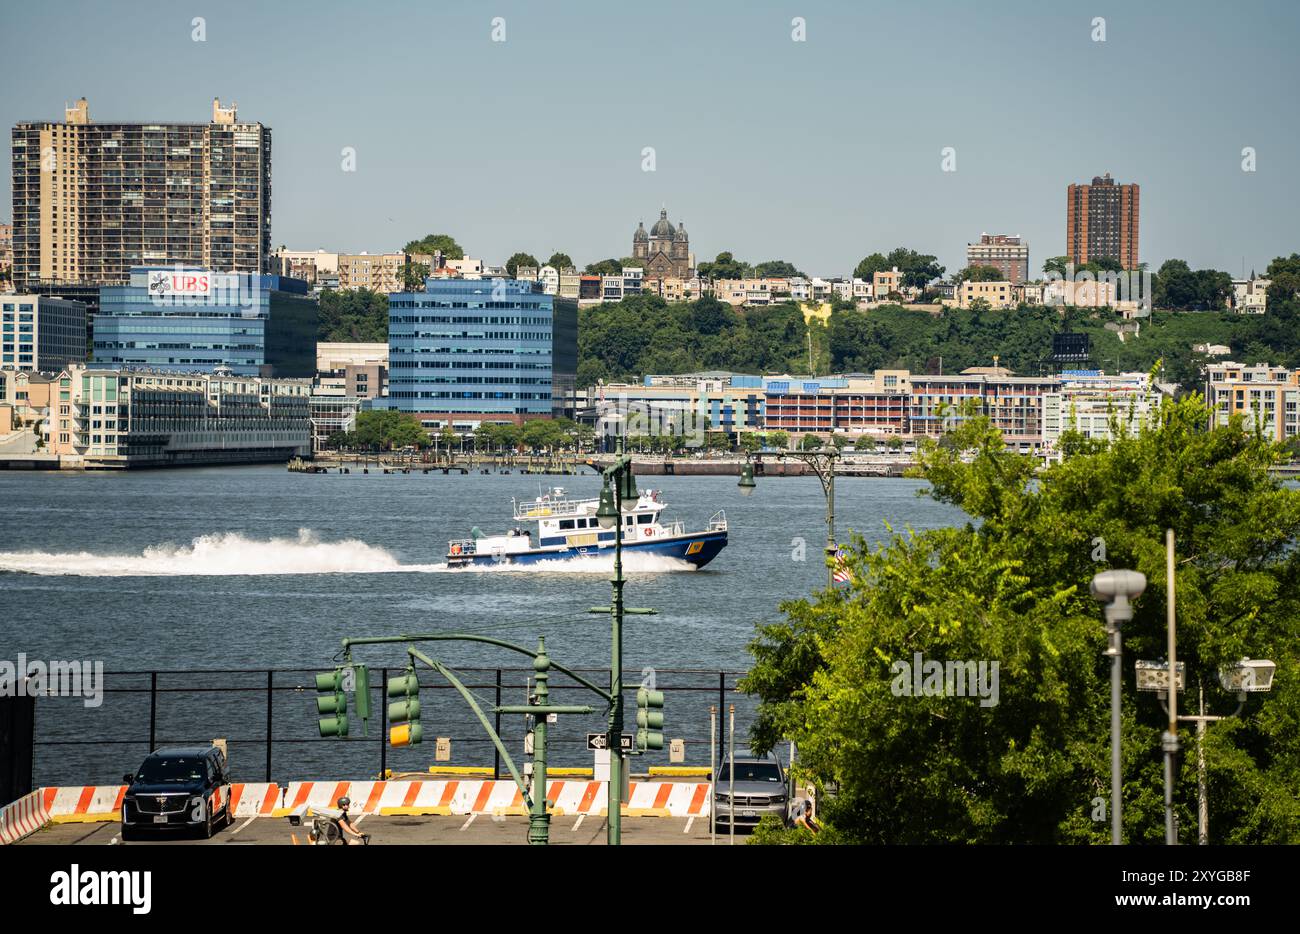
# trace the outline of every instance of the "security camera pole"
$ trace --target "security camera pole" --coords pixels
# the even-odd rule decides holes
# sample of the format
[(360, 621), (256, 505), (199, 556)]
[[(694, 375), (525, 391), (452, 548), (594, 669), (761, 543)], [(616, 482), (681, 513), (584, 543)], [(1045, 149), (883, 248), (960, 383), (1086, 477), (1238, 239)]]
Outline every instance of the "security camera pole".
[(1146, 583), (1145, 575), (1132, 570), (1112, 570), (1095, 575), (1090, 586), (1094, 598), (1105, 603), (1104, 609), (1109, 645), (1106, 654), (1111, 657), (1111, 817), (1113, 845), (1121, 845), (1122, 780), (1121, 769), (1121, 701), (1122, 671), (1121, 624), (1131, 620), (1133, 612), (1131, 601), (1144, 591)]

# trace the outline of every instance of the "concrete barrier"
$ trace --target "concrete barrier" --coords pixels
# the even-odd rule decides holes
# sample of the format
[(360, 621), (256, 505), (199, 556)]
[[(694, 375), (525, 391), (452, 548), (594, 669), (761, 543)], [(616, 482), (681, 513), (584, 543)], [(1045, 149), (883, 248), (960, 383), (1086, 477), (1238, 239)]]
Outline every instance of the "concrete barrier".
[(42, 828), (49, 822), (49, 815), (45, 809), (43, 790), (37, 790), (0, 808), (0, 846), (14, 843)]
[[(273, 809), (272, 816), (282, 817), (302, 808), (333, 810), (339, 797), (350, 797), (354, 813), (389, 815), (451, 815), (486, 814), (505, 816), (526, 813), (525, 797), (513, 781), (437, 779), (433, 780), (290, 782), (281, 807)], [(709, 814), (708, 782), (630, 782), (629, 799), (622, 812), (629, 816), (693, 817)], [(548, 810), (558, 816), (583, 814), (604, 815), (606, 799), (605, 782), (557, 779), (547, 783)]]
[[(238, 783), (231, 786), (231, 813), (235, 818), (280, 817), (306, 809), (333, 810), (338, 797), (349, 796), (354, 813), (386, 815), (524, 815), (527, 811), (523, 795), (513, 781), (438, 779), (402, 781), (331, 781), (293, 782), (284, 787), (270, 783)], [(51, 823), (112, 822), (119, 820), (126, 785), (44, 787), (0, 809), (0, 844), (12, 843)], [(641, 781), (629, 783), (629, 800), (621, 810), (625, 816), (697, 817), (709, 814), (708, 782)], [(558, 779), (547, 783), (548, 811), (555, 815), (606, 815), (606, 782)]]

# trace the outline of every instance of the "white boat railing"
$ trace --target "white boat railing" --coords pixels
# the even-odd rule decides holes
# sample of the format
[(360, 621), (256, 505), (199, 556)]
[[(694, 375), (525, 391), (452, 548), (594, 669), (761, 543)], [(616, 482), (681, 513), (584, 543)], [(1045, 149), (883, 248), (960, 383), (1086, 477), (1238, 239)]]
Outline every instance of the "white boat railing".
[(709, 520), (709, 531), (726, 531), (728, 527), (727, 521), (724, 510), (718, 510)]
[(512, 500), (515, 520), (533, 520), (545, 518), (585, 515), (592, 500), (569, 499), (568, 497), (545, 497), (538, 500), (521, 503)]

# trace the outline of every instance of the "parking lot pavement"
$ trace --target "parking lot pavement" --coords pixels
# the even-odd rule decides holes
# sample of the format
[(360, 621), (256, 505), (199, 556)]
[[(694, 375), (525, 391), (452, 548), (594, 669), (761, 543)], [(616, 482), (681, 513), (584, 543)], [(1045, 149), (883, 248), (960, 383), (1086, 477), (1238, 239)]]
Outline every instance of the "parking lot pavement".
[[(359, 821), (358, 829), (371, 835), (371, 845), (433, 844), (456, 845), (482, 845), (527, 844), (527, 820), (524, 816), (366, 816)], [(257, 818), (239, 820), (207, 840), (194, 833), (161, 835), (123, 843), (127, 846), (182, 845), (292, 845), (291, 833), (302, 843), (306, 842), (305, 827), (292, 827), (286, 818)], [(706, 818), (624, 817), (622, 822), (623, 842), (630, 845), (710, 845), (709, 825)], [(123, 844), (117, 822), (53, 824), (21, 841), (18, 845), (98, 845)], [(606, 823), (603, 817), (552, 816), (549, 841), (554, 845), (605, 845)], [(728, 844), (726, 831), (718, 833), (718, 845)], [(737, 833), (737, 843), (746, 842), (747, 836)]]

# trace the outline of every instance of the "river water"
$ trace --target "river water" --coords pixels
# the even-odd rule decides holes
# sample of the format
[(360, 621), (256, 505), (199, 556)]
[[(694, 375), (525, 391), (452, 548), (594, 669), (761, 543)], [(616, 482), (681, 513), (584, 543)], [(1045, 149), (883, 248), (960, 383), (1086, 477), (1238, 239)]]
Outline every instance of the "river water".
[[(545, 486), (562, 485), (574, 496), (598, 494), (596, 476), (299, 474), (268, 466), (115, 473), (0, 473), (0, 659), (102, 661), (109, 692), (97, 708), (82, 700), (42, 698), (37, 707), (37, 783), (113, 781), (135, 765), (149, 739), (149, 677), (118, 672), (259, 669), (255, 674), (168, 674), (159, 676), (155, 742), (232, 736), (232, 760), (250, 781), (263, 778), (266, 668), (328, 669), (343, 637), (466, 630), (533, 646), (542, 634), (552, 658), (572, 668), (609, 667), (609, 619), (586, 611), (609, 601), (609, 562), (573, 561), (526, 569), (450, 570), (443, 564), (448, 538), (465, 536), (474, 525), (493, 533), (511, 525), (510, 498), (534, 498)], [(630, 616), (625, 633), (625, 666), (634, 674), (653, 667), (663, 687), (702, 687), (669, 695), (667, 735), (688, 738), (688, 761), (708, 761), (708, 702), (717, 702), (718, 670), (744, 671), (755, 625), (780, 619), (778, 604), (825, 586), (823, 495), (816, 478), (762, 478), (753, 497), (739, 497), (735, 477), (638, 477), (639, 485), (663, 490), (667, 520), (677, 516), (696, 529), (722, 509), (730, 522), (729, 544), (707, 568), (695, 572), (661, 559), (649, 565), (628, 557), (627, 605), (656, 608), (657, 615)], [(311, 694), (292, 692), (308, 675), (275, 674), (274, 778), (300, 777), (305, 768), (362, 778), (379, 764), (375, 729), (361, 751), (315, 741)], [(963, 521), (961, 512), (917, 494), (923, 485), (911, 479), (840, 479), (837, 488), (837, 529), (882, 539), (886, 526), (922, 530)], [(492, 750), (449, 690), (438, 694), (425, 735), (454, 734), (453, 763), (492, 765)], [(426, 650), (463, 671), (520, 666), (528, 660), (484, 645), (443, 643)], [(583, 733), (602, 728), (594, 716), (557, 730), (556, 760), (590, 765)], [(433, 758), (432, 744), (388, 758), (388, 767), (423, 768)], [(405, 661), (401, 646), (370, 650), (361, 661), (398, 668)], [(506, 676), (505, 703), (522, 703), (524, 672)], [(479, 698), (491, 703), (493, 675), (468, 674)], [(559, 703), (589, 703), (593, 696), (561, 691)], [(239, 688), (230, 694), (185, 693), (191, 687)], [(742, 738), (750, 707), (739, 703)]]

